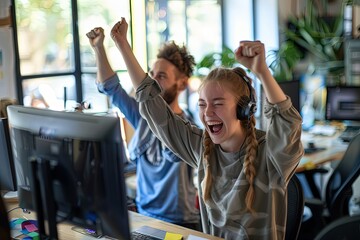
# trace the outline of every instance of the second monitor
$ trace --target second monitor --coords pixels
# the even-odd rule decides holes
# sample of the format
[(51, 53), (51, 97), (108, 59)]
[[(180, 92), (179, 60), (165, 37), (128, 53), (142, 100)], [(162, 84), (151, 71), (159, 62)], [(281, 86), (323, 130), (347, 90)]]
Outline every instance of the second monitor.
[[(0, 118), (0, 174), (0, 190), (6, 192), (6, 193), (13, 192), (17, 190), (16, 176), (15, 169), (12, 152), (9, 132), (8, 119), (6, 118)], [(4, 197), (7, 198), (7, 196)]]
[(326, 109), (326, 120), (352, 121), (360, 121), (360, 86), (327, 86)]

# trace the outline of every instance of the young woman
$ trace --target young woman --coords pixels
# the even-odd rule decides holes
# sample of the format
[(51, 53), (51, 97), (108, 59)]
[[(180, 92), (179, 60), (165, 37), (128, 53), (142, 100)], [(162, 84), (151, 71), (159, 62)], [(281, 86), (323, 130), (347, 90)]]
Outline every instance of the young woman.
[(198, 171), (198, 187), (201, 198), (200, 205), (203, 229), (207, 233), (227, 239), (284, 239), (286, 227), (287, 205), (287, 185), (303, 154), (303, 148), (301, 142), (301, 118), (289, 99), (283, 92), (272, 76), (266, 64), (264, 45), (258, 41), (242, 41), (235, 52), (237, 61), (254, 73), (261, 82), (267, 97), (264, 115), (270, 119), (267, 132), (255, 129), (255, 99), (251, 81), (242, 68), (229, 69), (221, 68), (214, 69), (204, 80), (199, 90), (199, 114), (205, 129), (203, 130), (176, 116), (160, 95), (162, 90), (157, 81), (148, 76), (141, 68), (133, 54), (126, 38), (127, 24), (123, 17), (112, 29), (111, 34), (126, 63), (133, 85), (136, 90), (136, 98), (140, 105), (140, 112), (147, 121), (152, 131), (174, 152)]

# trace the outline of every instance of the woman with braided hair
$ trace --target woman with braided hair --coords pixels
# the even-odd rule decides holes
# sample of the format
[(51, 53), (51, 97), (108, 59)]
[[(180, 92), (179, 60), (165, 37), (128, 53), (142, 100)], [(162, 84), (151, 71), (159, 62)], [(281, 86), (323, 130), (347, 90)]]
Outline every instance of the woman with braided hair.
[(199, 115), (205, 128), (201, 129), (178, 117), (161, 97), (162, 87), (143, 71), (133, 54), (126, 38), (127, 24), (123, 17), (112, 29), (111, 36), (123, 56), (136, 92), (136, 98), (140, 105), (140, 113), (146, 120), (153, 133), (175, 153), (196, 170), (198, 174), (198, 189), (201, 197), (200, 206), (203, 230), (207, 233), (227, 239), (284, 239), (286, 227), (287, 205), (287, 185), (304, 153), (301, 141), (301, 117), (292, 104), (290, 98), (286, 96), (272, 76), (265, 62), (265, 51), (263, 43), (256, 41), (241, 41), (234, 53), (238, 62), (253, 72), (261, 82), (267, 98), (264, 114), (270, 120), (267, 132), (255, 129), (255, 115), (256, 107), (254, 90), (251, 86), (251, 80), (242, 68), (227, 69), (219, 68), (212, 70), (199, 87)]

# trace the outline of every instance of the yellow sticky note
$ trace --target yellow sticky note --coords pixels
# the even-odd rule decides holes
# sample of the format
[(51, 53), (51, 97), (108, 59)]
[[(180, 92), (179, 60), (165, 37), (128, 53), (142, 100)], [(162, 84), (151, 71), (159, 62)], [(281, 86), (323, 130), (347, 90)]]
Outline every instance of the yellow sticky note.
[(308, 170), (314, 169), (316, 166), (313, 162), (310, 161), (305, 164), (305, 169)]
[(167, 231), (164, 239), (167, 240), (182, 240), (183, 238), (184, 237), (180, 234), (177, 234), (168, 232)]

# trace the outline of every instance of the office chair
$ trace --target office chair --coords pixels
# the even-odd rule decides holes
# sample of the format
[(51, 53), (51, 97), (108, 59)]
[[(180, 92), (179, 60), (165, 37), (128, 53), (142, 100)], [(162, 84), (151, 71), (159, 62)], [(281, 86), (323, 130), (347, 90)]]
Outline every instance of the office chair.
[(288, 184), (287, 190), (288, 200), (287, 218), (286, 227), (285, 240), (296, 240), (298, 237), (302, 220), (303, 215), (304, 203), (304, 196), (302, 187), (300, 182), (296, 175), (293, 175)]
[[(320, 230), (333, 221), (341, 217), (349, 215), (349, 201), (352, 195), (352, 185), (360, 174), (360, 133), (351, 140), (343, 157), (337, 166), (335, 167), (328, 180), (325, 187), (325, 199), (317, 198), (319, 199), (305, 199), (305, 206), (309, 208), (312, 216), (308, 219), (302, 222), (300, 233), (300, 237), (306, 239), (313, 239)], [(315, 185), (314, 178), (307, 178), (308, 181), (314, 181), (309, 185)], [(306, 169), (305, 171), (297, 174), (309, 174)], [(320, 196), (320, 192), (313, 194), (315, 196)], [(316, 170), (311, 172), (316, 173)]]
[(339, 239), (354, 240), (358, 240), (360, 237), (360, 215), (355, 215), (353, 216), (348, 216), (342, 217), (334, 221), (320, 231), (315, 238), (315, 240), (320, 240)]

